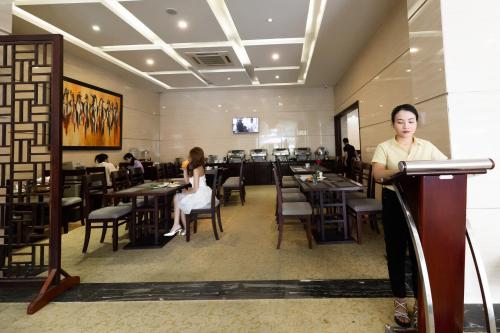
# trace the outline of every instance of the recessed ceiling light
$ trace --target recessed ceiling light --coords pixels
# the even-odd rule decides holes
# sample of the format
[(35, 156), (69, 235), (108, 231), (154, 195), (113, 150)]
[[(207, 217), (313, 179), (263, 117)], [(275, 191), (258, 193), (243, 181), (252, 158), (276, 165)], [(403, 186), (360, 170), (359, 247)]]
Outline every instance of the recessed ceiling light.
[(280, 106), (283, 106), (283, 104), (284, 103), (280, 102), (279, 101), (278, 106), (282, 107)]
[(179, 25), (177, 26), (181, 29), (186, 29), (188, 27), (188, 23), (187, 22), (183, 20), (179, 20), (177, 25)]
[(273, 53), (271, 57), (272, 57), (273, 60), (278, 60), (280, 57), (281, 56), (277, 53)]
[(225, 110), (226, 114), (228, 111), (229, 110)]
[(166, 109), (166, 106), (162, 106), (162, 109)]
[(231, 81), (231, 77), (227, 77), (228, 82), (230, 79)]
[(154, 60), (152, 59), (146, 59), (146, 63), (149, 65), (153, 65), (154, 64)]
[(276, 74), (275, 79), (279, 79), (280, 77), (281, 76), (277, 75)]
[(267, 21), (269, 23), (273, 22), (273, 19), (272, 18), (268, 18)]
[(172, 15), (177, 15), (178, 13), (176, 9), (172, 8), (167, 8), (166, 11), (167, 14)]
[(253, 108), (253, 112), (256, 112), (258, 110), (254, 109)]
[(382, 108), (384, 106), (381, 104), (378, 106)]
[(100, 27), (97, 25), (92, 25), (92, 29), (97, 32), (100, 31)]
[(409, 69), (406, 69), (406, 72), (411, 72), (413, 70)]
[(217, 107), (220, 108), (223, 106), (220, 104), (218, 104)]
[(411, 48), (410, 49), (410, 53), (415, 53), (419, 51), (419, 49), (414, 47), (413, 47)]

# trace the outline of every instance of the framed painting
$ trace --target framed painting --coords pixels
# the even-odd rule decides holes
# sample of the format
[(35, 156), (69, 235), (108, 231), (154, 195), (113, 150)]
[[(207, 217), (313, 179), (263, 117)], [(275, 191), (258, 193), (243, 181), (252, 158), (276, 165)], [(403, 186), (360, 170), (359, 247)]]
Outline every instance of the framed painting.
[(68, 150), (87, 150), (122, 149), (122, 129), (123, 95), (67, 77), (64, 77), (63, 84), (63, 104), (61, 121), (62, 131), (62, 148)]

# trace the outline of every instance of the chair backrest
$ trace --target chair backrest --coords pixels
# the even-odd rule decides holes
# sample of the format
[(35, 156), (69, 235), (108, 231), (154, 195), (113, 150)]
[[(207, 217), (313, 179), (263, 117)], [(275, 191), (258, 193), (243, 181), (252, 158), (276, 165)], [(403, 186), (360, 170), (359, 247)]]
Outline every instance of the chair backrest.
[(276, 166), (274, 167), (273, 168), (273, 175), (274, 177), (277, 194), (277, 202), (278, 214), (281, 214), (282, 212), (282, 195), (281, 188), (279, 180)]
[(111, 172), (112, 187), (115, 192), (124, 189), (131, 187), (131, 185), (128, 173), (126, 170), (119, 170), (117, 171)]
[(83, 188), (84, 181), (85, 171), (84, 169), (72, 170), (68, 170), (62, 169), (61, 172), (62, 172), (61, 193), (63, 193), (63, 196), (74, 196), (82, 198), (84, 197)]
[(367, 197), (370, 198), (375, 198), (375, 180), (373, 176), (372, 164), (368, 163), (363, 163), (363, 184), (367, 183), (366, 184), (367, 188)]
[(281, 163), (278, 158), (276, 160), (273, 167), (276, 169), (277, 176), (278, 178), (279, 186), (282, 187), (282, 178), (281, 167)]
[(131, 185), (134, 186), (145, 183), (144, 182), (144, 174), (141, 168), (129, 168), (128, 170), (129, 172)]
[[(107, 192), (107, 183), (106, 176), (104, 172), (100, 173), (92, 173), (88, 174), (84, 177), (83, 190), (86, 210), (88, 215), (92, 209), (102, 207), (104, 204), (104, 196)], [(92, 205), (93, 200), (97, 200), (97, 199), (101, 200), (99, 205)]]
[(213, 177), (212, 184), (211, 205), (212, 208), (215, 207), (215, 199), (218, 198), (219, 184), (219, 173), (218, 169), (214, 169), (213, 174), (212, 172)]
[(239, 179), (239, 185), (240, 187), (244, 185), (244, 178), (243, 174), (244, 166), (244, 160), (242, 160), (240, 164)]
[(106, 172), (105, 167), (86, 167), (85, 170), (87, 174), (98, 173), (104, 173)]
[(349, 175), (349, 172), (353, 180), (357, 181), (355, 182), (363, 183), (363, 162), (361, 161), (353, 160), (351, 164), (351, 168), (353, 168), (349, 171), (348, 172)]

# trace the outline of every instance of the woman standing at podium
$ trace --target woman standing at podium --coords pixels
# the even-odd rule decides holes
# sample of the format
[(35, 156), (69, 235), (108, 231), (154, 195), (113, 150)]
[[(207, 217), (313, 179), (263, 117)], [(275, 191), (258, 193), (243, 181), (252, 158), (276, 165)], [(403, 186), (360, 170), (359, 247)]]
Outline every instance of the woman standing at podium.
[[(407, 248), (409, 252), (411, 261), (413, 292), (417, 296), (418, 272), (415, 254), (405, 218), (393, 186), (384, 186), (382, 192), (383, 218), (384, 235), (386, 246), (388, 268), (392, 291), (395, 297), (394, 304), (394, 319), (397, 324), (403, 327), (410, 327), (411, 319), (408, 313), (406, 299), (405, 274), (405, 260)], [(415, 107), (409, 104), (404, 104), (395, 107), (391, 114), (391, 122), (396, 135), (392, 138), (379, 144), (376, 149), (372, 160), (373, 174), (376, 180), (389, 177), (398, 172), (398, 161), (427, 160), (444, 160), (448, 158), (430, 142), (414, 136), (418, 122), (418, 113)], [(414, 313), (414, 321), (417, 319)], [(417, 309), (415, 300), (415, 310)]]

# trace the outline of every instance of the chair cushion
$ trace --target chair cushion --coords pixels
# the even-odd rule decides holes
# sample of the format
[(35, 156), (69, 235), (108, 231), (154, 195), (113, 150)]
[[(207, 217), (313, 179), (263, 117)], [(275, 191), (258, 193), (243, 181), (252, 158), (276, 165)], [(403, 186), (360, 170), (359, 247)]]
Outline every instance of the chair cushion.
[(298, 187), (293, 187), (289, 188), (282, 188), (281, 191), (283, 193), (302, 193)]
[(357, 191), (355, 192), (347, 192), (346, 194), (346, 198), (349, 199), (366, 199), (367, 197), (365, 192), (361, 192)]
[(312, 213), (312, 209), (309, 203), (307, 202), (284, 202), (282, 206), (282, 215), (286, 216), (301, 215), (311, 215)]
[(283, 201), (284, 202), (303, 202), (307, 201), (307, 199), (304, 194), (300, 193), (282, 193)]
[(224, 188), (239, 188), (239, 177), (230, 177), (224, 182), (223, 187)]
[(79, 197), (63, 197), (62, 200), (62, 205), (63, 207), (68, 206), (82, 202), (82, 199)]
[(382, 204), (379, 200), (371, 198), (366, 198), (362, 199), (348, 199), (347, 201), (347, 205), (348, 207), (356, 212), (382, 211)]
[(295, 177), (293, 176), (283, 176), (282, 179), (282, 181), (295, 181)]
[(93, 211), (88, 215), (88, 219), (90, 220), (97, 219), (116, 219), (124, 216), (131, 212), (132, 208), (128, 205), (119, 205), (117, 206), (110, 206), (97, 209)]
[(299, 183), (298, 185), (297, 181), (293, 180), (291, 181), (287, 181), (283, 180), (282, 183), (282, 187), (285, 188), (297, 188), (299, 187)]

